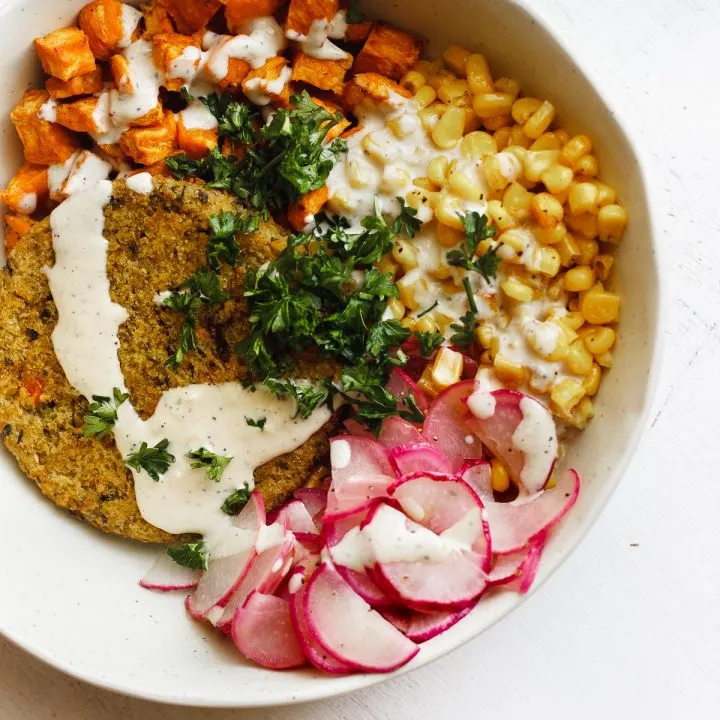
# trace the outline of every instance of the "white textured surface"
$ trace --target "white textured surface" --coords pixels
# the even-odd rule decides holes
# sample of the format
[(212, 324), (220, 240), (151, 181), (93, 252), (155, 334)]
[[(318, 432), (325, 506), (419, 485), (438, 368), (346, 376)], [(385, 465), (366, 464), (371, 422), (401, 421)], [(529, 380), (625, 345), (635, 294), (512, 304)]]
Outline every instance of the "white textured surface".
[(652, 424), (625, 479), (597, 525), (564, 567), (530, 601), (476, 640), (428, 668), (349, 697), (294, 708), (249, 712), (183, 710), (120, 697), (72, 681), (0, 640), (0, 717), (4, 720), (86, 719), (121, 720), (219, 720), (233, 717), (276, 720), (412, 720), (441, 717), (564, 718), (715, 718), (720, 699), (720, 562), (720, 491), (714, 453), (720, 440), (718, 419), (720, 351), (720, 222), (717, 126), (720, 108), (714, 79), (720, 63), (720, 6), (713, 0), (608, 0), (534, 0), (536, 6), (610, 98), (635, 139), (648, 170), (659, 236), (669, 249), (671, 302), (665, 366)]

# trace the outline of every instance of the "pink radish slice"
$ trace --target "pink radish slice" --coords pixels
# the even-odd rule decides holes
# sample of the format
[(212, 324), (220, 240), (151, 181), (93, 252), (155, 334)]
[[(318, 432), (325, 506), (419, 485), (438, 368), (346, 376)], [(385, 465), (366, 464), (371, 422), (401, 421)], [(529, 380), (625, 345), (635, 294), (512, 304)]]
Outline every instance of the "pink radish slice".
[(489, 581), (491, 585), (518, 592), (523, 595), (528, 592), (534, 580), (540, 565), (541, 558), (547, 537), (547, 531), (541, 531), (538, 535), (530, 539), (527, 547), (520, 552), (505, 556), (498, 556), (495, 566), (490, 574)]
[(166, 592), (171, 591), (192, 589), (197, 586), (201, 574), (201, 570), (194, 570), (178, 565), (164, 550), (158, 557), (154, 564), (140, 581), (140, 585), (148, 589)]
[(547, 531), (543, 531), (530, 540), (528, 555), (516, 582), (508, 586), (511, 589), (517, 590), (520, 594), (526, 594), (532, 585), (538, 572), (543, 552), (547, 538)]
[(317, 529), (314, 522), (305, 505), (301, 500), (291, 500), (284, 505), (277, 514), (276, 521), (295, 534), (303, 533), (312, 535), (317, 534)]
[(379, 437), (379, 442), (387, 448), (393, 448), (400, 445), (422, 442), (423, 438), (419, 430), (411, 423), (396, 415), (384, 420)]
[(440, 634), (454, 625), (465, 616), (473, 609), (474, 605), (471, 605), (459, 611), (443, 611), (427, 613), (414, 612), (411, 616), (405, 633), (408, 638), (418, 643), (424, 642)]
[(287, 532), (282, 542), (255, 554), (246, 573), (225, 606), (217, 626), (223, 628), (229, 625), (237, 608), (242, 605), (253, 590), (266, 594), (272, 594), (292, 567), (293, 552), (295, 541), (291, 533)]
[(416, 444), (399, 446), (390, 450), (389, 457), (398, 478), (421, 472), (440, 473), (451, 473), (453, 469), (451, 462), (434, 447), (426, 442)]
[(392, 395), (398, 399), (398, 407), (405, 409), (410, 409), (403, 397), (413, 396), (416, 404), (420, 411), (425, 412), (429, 405), (427, 398), (414, 380), (406, 373), (402, 370), (396, 367), (392, 371), (388, 382), (385, 387)]
[(485, 558), (471, 551), (465, 550), (456, 542), (438, 536), (388, 505), (381, 504), (370, 513), (364, 531), (377, 562), (368, 574), (383, 590), (409, 608), (424, 611), (451, 609), (461, 609), (472, 603), (486, 588), (486, 577), (482, 569), (486, 564)]
[(379, 610), (381, 615), (401, 632), (406, 636), (410, 625), (412, 617), (411, 612), (403, 608), (383, 608)]
[(389, 488), (391, 496), (398, 501), (406, 515), (438, 535), (447, 533), (458, 540), (466, 542), (467, 547), (483, 558), (482, 568), (485, 572), (490, 568), (491, 552), (491, 538), (489, 526), (483, 515), (483, 504), (475, 492), (464, 481), (453, 476), (424, 473), (402, 479)]
[(488, 584), (491, 586), (503, 586), (513, 582), (520, 576), (524, 564), (528, 556), (529, 550), (529, 546), (517, 552), (505, 555), (499, 555), (495, 557), (491, 571), (488, 574)]
[(374, 610), (347, 585), (337, 572), (324, 563), (317, 570), (306, 586), (304, 609), (307, 626), (315, 640), (337, 660), (356, 669), (371, 672), (389, 672), (409, 662), (417, 653), (419, 648)]
[(435, 398), (428, 411), (423, 428), (424, 439), (432, 445), (451, 462), (454, 471), (461, 468), (465, 460), (482, 457), (483, 451), (482, 444), (466, 423), (469, 413), (464, 401), (474, 392), (475, 384), (473, 380), (467, 380), (453, 385)]
[(296, 593), (292, 595), (289, 601), (292, 624), (303, 651), (310, 662), (319, 669), (332, 674), (345, 674), (353, 672), (354, 668), (348, 664), (340, 661), (327, 652), (314, 638), (306, 622), (304, 606), (305, 602), (306, 588), (304, 587)]
[[(512, 478), (529, 494), (537, 492), (545, 486), (552, 472), (557, 456), (557, 441), (555, 425), (549, 410), (535, 399), (516, 391), (508, 390), (497, 390), (489, 393), (494, 403), (494, 413), (486, 417), (471, 417), (467, 424), (483, 443), (487, 445), (493, 454), (501, 458), (506, 464)], [(541, 429), (549, 435), (542, 443), (532, 443), (538, 447), (529, 457), (518, 444), (517, 432), (524, 419), (523, 406), (534, 411), (547, 427)], [(533, 425), (531, 432), (537, 432), (539, 420), (534, 417), (528, 420)]]
[(492, 538), (493, 552), (497, 554), (509, 554), (523, 549), (530, 539), (542, 531), (547, 530), (557, 523), (568, 511), (576, 501), (580, 490), (580, 478), (575, 470), (569, 470), (560, 477), (554, 489), (546, 490), (529, 497), (521, 497), (509, 503), (486, 502), (485, 506)]
[(375, 435), (365, 426), (358, 421), (352, 418), (350, 418), (342, 422), (347, 432), (351, 435), (357, 436), (372, 440), (375, 440)]
[(468, 484), (484, 503), (493, 500), (491, 469), (491, 464), (487, 460), (479, 459), (480, 460), (469, 461), (460, 469), (459, 474), (462, 480)]
[(237, 648), (247, 657), (263, 667), (274, 669), (284, 669), (298, 667), (306, 663), (306, 658), (295, 633), (290, 616), (289, 602), (281, 598), (252, 591), (242, 607), (237, 608), (232, 623), (231, 636)]
[(309, 514), (312, 518), (318, 530), (320, 529), (322, 516), (324, 514), (327, 503), (328, 492), (325, 490), (310, 488), (300, 488), (294, 492), (294, 496), (304, 504)]

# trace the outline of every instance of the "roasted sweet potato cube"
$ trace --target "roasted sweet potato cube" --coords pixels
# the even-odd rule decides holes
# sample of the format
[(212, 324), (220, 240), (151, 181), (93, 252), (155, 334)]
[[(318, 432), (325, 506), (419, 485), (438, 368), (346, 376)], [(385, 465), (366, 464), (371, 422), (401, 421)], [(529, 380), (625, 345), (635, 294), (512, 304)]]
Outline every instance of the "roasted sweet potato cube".
[(354, 71), (358, 73), (377, 73), (399, 81), (417, 62), (424, 46), (424, 41), (410, 34), (383, 23), (377, 23), (371, 31), (365, 44), (355, 60)]
[(228, 73), (218, 84), (221, 91), (234, 93), (242, 90), (242, 83), (252, 69), (251, 65), (246, 61), (239, 58), (230, 58), (228, 66)]
[(177, 127), (173, 112), (165, 111), (162, 124), (147, 127), (131, 128), (123, 134), (120, 140), (120, 145), (124, 152), (136, 162), (143, 165), (151, 165), (162, 160), (171, 154), (176, 147), (177, 135)]
[(147, 127), (161, 124), (163, 122), (164, 114), (164, 110), (161, 103), (157, 103), (156, 107), (141, 117), (133, 119), (128, 123), (132, 127)]
[(84, 75), (94, 70), (96, 66), (94, 57), (90, 48), (87, 37), (83, 31), (75, 27), (71, 27), (52, 32), (44, 37), (35, 39), (35, 47), (43, 68), (49, 75), (65, 81), (77, 76)]
[(327, 186), (324, 186), (316, 190), (311, 191), (289, 207), (287, 215), (288, 221), (293, 229), (299, 232), (303, 230), (305, 226), (311, 223), (317, 213), (321, 210), (328, 200), (329, 194)]
[(129, 64), (124, 55), (113, 55), (110, 60), (110, 69), (113, 79), (114, 85), (121, 94), (129, 95), (133, 95), (135, 91), (131, 78), (129, 70)]
[[(331, 127), (326, 136), (325, 141), (326, 143), (330, 142), (341, 135), (351, 124), (349, 120), (343, 116), (341, 120)], [(313, 102), (323, 108), (333, 116), (342, 115), (341, 109), (335, 104), (331, 102), (314, 97), (312, 97)]]
[(346, 60), (328, 60), (315, 58), (298, 51), (293, 60), (293, 81), (302, 82), (309, 84), (319, 89), (329, 91), (340, 96), (343, 92), (345, 75), (352, 65), (352, 56), (348, 55)]
[(5, 246), (8, 254), (14, 249), (23, 237), (29, 233), (36, 221), (24, 215), (16, 215), (8, 213), (4, 216), (5, 232)]
[(155, 65), (165, 73), (171, 76), (165, 79), (164, 86), (171, 90), (178, 90), (185, 84), (186, 79), (179, 77), (171, 77), (178, 73), (178, 69), (173, 67), (174, 61), (181, 57), (188, 47), (193, 47), (197, 49), (196, 57), (191, 58), (188, 62), (193, 62), (197, 69), (201, 60), (200, 43), (197, 38), (176, 33), (164, 33), (156, 35), (152, 38), (153, 48), (153, 57)]
[(170, 0), (167, 4), (167, 10), (172, 18), (179, 32), (186, 34), (192, 33), (202, 28), (204, 28), (221, 7), (221, 0)]
[(47, 167), (25, 163), (10, 181), (5, 189), (0, 192), (0, 200), (15, 212), (27, 215), (36, 211), (39, 202), (46, 198), (48, 194), (48, 172)]
[(230, 31), (234, 34), (238, 34), (246, 23), (256, 18), (272, 15), (284, 4), (285, 0), (223, 0), (225, 7), (225, 11), (226, 21)]
[(389, 100), (392, 93), (405, 97), (411, 97), (411, 93), (406, 89), (387, 77), (376, 73), (363, 73), (352, 77), (345, 87), (344, 100), (348, 107), (354, 108), (366, 99), (379, 103)]
[(69, 156), (73, 154), (79, 145), (79, 139), (72, 132), (56, 123), (52, 123), (42, 119), (38, 114), (43, 104), (50, 98), (44, 90), (29, 90), (11, 113), (11, 120), (17, 131), (24, 148), (25, 157), (28, 162), (41, 165), (50, 165), (64, 162)]
[(95, 0), (83, 7), (79, 14), (78, 21), (79, 27), (87, 36), (90, 48), (96, 59), (107, 60), (123, 38), (122, 4), (117, 0)]
[(156, 35), (167, 33), (173, 33), (175, 29), (168, 11), (169, 0), (152, 0), (146, 5), (142, 9), (145, 25), (144, 37), (149, 40)]
[(286, 21), (286, 29), (300, 35), (306, 36), (310, 34), (312, 23), (316, 20), (331, 20), (339, 10), (339, 0), (291, 0)]
[(100, 68), (96, 68), (92, 72), (72, 78), (66, 82), (53, 77), (48, 78), (46, 82), (46, 90), (53, 99), (66, 99), (72, 97), (95, 94), (100, 92), (103, 87), (103, 83), (102, 72)]
[(284, 107), (289, 107), (290, 89), (288, 83), (292, 74), (287, 65), (287, 60), (283, 57), (272, 57), (260, 68), (251, 70), (243, 81), (242, 88), (246, 96), (256, 105), (265, 105), (270, 103)]
[(94, 97), (86, 97), (71, 102), (58, 104), (55, 110), (56, 118), (56, 122), (64, 127), (77, 132), (95, 133), (99, 130), (95, 117), (95, 113), (98, 103), (98, 98)]
[(210, 129), (187, 127), (182, 113), (179, 114), (177, 123), (178, 141), (178, 146), (189, 156), (196, 159), (201, 158), (218, 145), (218, 132), (217, 128)]
[(374, 25), (374, 23), (370, 21), (363, 21), (358, 23), (348, 23), (345, 35), (345, 41), (352, 43), (356, 43), (363, 42), (369, 35)]

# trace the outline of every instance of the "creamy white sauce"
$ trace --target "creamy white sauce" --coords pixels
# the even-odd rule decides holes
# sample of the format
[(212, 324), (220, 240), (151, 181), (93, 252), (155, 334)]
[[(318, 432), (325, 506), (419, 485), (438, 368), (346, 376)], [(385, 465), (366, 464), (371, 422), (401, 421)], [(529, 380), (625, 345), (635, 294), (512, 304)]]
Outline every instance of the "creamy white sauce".
[(328, 38), (341, 39), (345, 36), (347, 25), (344, 14), (339, 13), (330, 21), (324, 18), (313, 20), (308, 34), (304, 35), (292, 30), (286, 32), (287, 38), (298, 43), (303, 53), (313, 58), (328, 60), (342, 60), (348, 57), (347, 53), (329, 40)]
[(343, 469), (347, 467), (351, 460), (351, 447), (348, 441), (340, 439), (331, 441), (331, 452), (330, 456), (331, 460), (331, 467), (338, 469)]
[(202, 51), (196, 47), (191, 45), (186, 47), (178, 57), (171, 61), (167, 75), (168, 78), (177, 79), (182, 79), (189, 82), (194, 79), (200, 65), (203, 55)]
[(77, 156), (65, 180), (60, 189), (60, 195), (69, 196), (79, 193), (100, 181), (108, 178), (113, 168), (111, 164), (97, 155), (87, 150), (82, 150)]
[(290, 594), (294, 594), (302, 588), (303, 584), (303, 575), (299, 572), (295, 572), (290, 578), (288, 582), (288, 590)]
[(524, 325), (524, 331), (527, 338), (542, 356), (550, 356), (555, 350), (562, 331), (555, 323), (543, 322), (536, 320), (531, 320)]
[(38, 202), (38, 197), (36, 193), (24, 193), (16, 207), (17, 211), (22, 214), (29, 215), (36, 211)]
[(121, 14), (122, 32), (122, 36), (118, 44), (118, 48), (126, 48), (132, 43), (132, 36), (136, 29), (143, 15), (138, 9), (127, 4), (123, 4)]
[(56, 110), (57, 106), (57, 102), (52, 98), (50, 98), (42, 104), (38, 112), (38, 116), (39, 118), (48, 122), (56, 122), (57, 120)]
[(494, 415), (495, 411), (496, 403), (494, 396), (489, 392), (478, 390), (470, 394), (467, 403), (468, 408), (475, 417), (482, 419), (486, 419)]
[[(301, 445), (329, 419), (330, 410), (320, 407), (308, 420), (292, 419), (297, 406), (291, 398), (279, 399), (260, 385), (253, 393), (235, 382), (221, 385), (194, 385), (165, 391), (152, 417), (143, 421), (128, 400), (119, 407), (114, 434), (118, 450), (124, 458), (144, 441), (153, 446), (165, 438), (171, 442), (168, 450), (176, 459), (157, 483), (144, 472), (133, 471), (137, 503), (143, 517), (153, 525), (172, 533), (196, 532), (205, 535), (209, 546), (216, 544), (233, 519), (219, 509), (230, 493), (247, 485), (252, 488), (254, 468)], [(103, 235), (104, 208), (111, 198), (112, 184), (104, 180), (61, 204), (50, 216), (56, 262), (47, 272), (59, 319), (52, 336), (55, 352), (72, 387), (89, 399), (94, 394), (110, 394), (113, 387), (126, 390), (118, 355), (118, 328), (127, 318), (126, 310), (111, 301), (107, 271), (107, 242)], [(201, 447), (232, 458), (218, 483), (212, 482), (202, 468), (192, 469), (186, 454)], [(246, 418), (263, 415), (267, 420), (263, 431), (247, 425)], [(272, 530), (262, 543), (274, 542)]]
[(182, 123), (186, 129), (195, 129), (210, 130), (216, 128), (218, 124), (217, 120), (205, 104), (198, 100), (194, 100), (189, 106), (179, 113)]
[(528, 397), (523, 397), (520, 402), (520, 408), (523, 418), (513, 434), (512, 440), (513, 446), (524, 453), (524, 463), (520, 478), (525, 487), (534, 488), (546, 478), (553, 460), (557, 456), (558, 444), (555, 424), (550, 411), (537, 401)]
[(367, 536), (358, 526), (350, 529), (336, 545), (330, 548), (330, 554), (334, 563), (356, 571), (361, 572), (367, 567), (372, 565), (375, 561), (374, 555)]
[(74, 163), (80, 152), (78, 151), (72, 155), (63, 163), (54, 164), (49, 166), (48, 171), (48, 181), (49, 191), (52, 197), (57, 197), (60, 193), (63, 184), (67, 178)]
[(287, 534), (283, 526), (276, 522), (270, 525), (264, 525), (260, 527), (255, 544), (255, 550), (259, 553), (283, 543)]
[(476, 507), (471, 510), (460, 520), (452, 526), (440, 534), (441, 538), (456, 542), (463, 549), (471, 549), (475, 539), (482, 535), (482, 512), (480, 507)]
[(142, 172), (131, 176), (126, 179), (126, 186), (133, 191), (140, 194), (147, 195), (151, 193), (154, 187), (152, 176), (147, 172)]
[(292, 76), (292, 70), (288, 67), (283, 67), (277, 79), (269, 80), (258, 77), (251, 79), (244, 84), (243, 91), (247, 98), (254, 104), (260, 106), (264, 106), (268, 105), (277, 97), (282, 93)]

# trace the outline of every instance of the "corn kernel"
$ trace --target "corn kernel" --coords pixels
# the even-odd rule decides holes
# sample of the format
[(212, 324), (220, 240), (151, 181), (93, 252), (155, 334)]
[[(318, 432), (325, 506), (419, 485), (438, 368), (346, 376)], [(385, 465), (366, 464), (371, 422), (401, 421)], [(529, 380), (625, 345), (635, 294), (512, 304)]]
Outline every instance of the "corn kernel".
[(553, 132), (559, 142), (561, 147), (565, 145), (569, 141), (570, 137), (569, 133), (563, 129), (558, 129)]
[(569, 267), (575, 263), (576, 259), (580, 254), (580, 251), (574, 238), (570, 233), (566, 233), (562, 240), (561, 240), (556, 244), (554, 246), (560, 256), (563, 267)]
[(423, 74), (415, 70), (411, 70), (405, 74), (400, 83), (402, 86), (414, 94), (421, 88), (426, 85), (426, 79)]
[(418, 121), (416, 116), (410, 113), (403, 113), (387, 121), (387, 124), (397, 138), (401, 139), (408, 136), (414, 132), (418, 125)]
[(433, 383), (437, 389), (442, 390), (454, 384), (460, 380), (463, 368), (463, 355), (459, 352), (453, 350), (448, 347), (441, 347), (436, 356), (432, 369), (432, 379)]
[(497, 144), (495, 138), (486, 132), (480, 131), (476, 131), (465, 135), (461, 142), (461, 148), (464, 155), (475, 160), (479, 160), (497, 153)]
[(417, 271), (405, 275), (397, 281), (399, 297), (405, 307), (411, 310), (416, 310), (420, 308), (418, 300), (418, 295), (424, 295), (428, 289), (427, 281), (422, 277), (417, 275)]
[(477, 177), (473, 178), (468, 173), (461, 170), (456, 170), (450, 174), (448, 181), (448, 190), (455, 195), (465, 200), (477, 202), (482, 198), (483, 193), (483, 189)]
[(612, 355), (609, 351), (601, 355), (595, 356), (595, 361), (602, 367), (608, 369), (612, 367), (613, 363)]
[(501, 191), (508, 185), (509, 180), (503, 172), (502, 162), (496, 154), (485, 158), (482, 166), (486, 181), (490, 190), (497, 192)]
[(535, 270), (548, 277), (555, 277), (559, 272), (561, 265), (561, 261), (559, 253), (552, 247), (541, 247), (536, 250), (532, 263), (532, 268), (528, 264), (529, 269)]
[(610, 350), (615, 343), (616, 335), (615, 331), (611, 328), (607, 327), (595, 327), (588, 331), (584, 336), (584, 343), (589, 352), (596, 356), (602, 355)]
[(418, 385), (423, 392), (431, 398), (436, 397), (439, 393), (437, 388), (435, 388), (432, 378), (432, 369), (430, 365), (427, 365), (418, 381)]
[(582, 339), (579, 338), (571, 344), (565, 359), (566, 365), (570, 371), (578, 375), (586, 375), (591, 371), (593, 363), (593, 357), (586, 347)]
[(593, 259), (592, 264), (593, 269), (597, 277), (602, 281), (608, 280), (614, 261), (613, 256), (606, 254), (599, 254)]
[(520, 91), (520, 85), (518, 81), (512, 78), (502, 77), (495, 80), (495, 89), (499, 92), (511, 95), (516, 99)]
[(521, 125), (515, 125), (510, 128), (510, 140), (508, 144), (511, 145), (525, 148), (528, 149), (532, 141), (525, 134)]
[(573, 173), (571, 169), (559, 164), (554, 164), (542, 173), (540, 179), (543, 183), (549, 192), (554, 194), (563, 192), (569, 189), (573, 180)]
[(595, 156), (591, 155), (585, 155), (578, 160), (573, 166), (574, 173), (583, 178), (593, 178), (597, 176), (599, 172), (598, 162)]
[(555, 384), (551, 390), (550, 397), (553, 402), (562, 412), (569, 413), (572, 409), (582, 398), (585, 394), (585, 390), (582, 384), (576, 380), (566, 379)]
[(560, 152), (559, 161), (565, 166), (573, 167), (578, 160), (592, 151), (592, 142), (587, 135), (576, 135), (569, 140), (563, 147)]
[(588, 397), (583, 397), (572, 411), (571, 414), (571, 423), (577, 428), (581, 430), (585, 429), (589, 421), (594, 417), (595, 411), (592, 400)]
[(447, 180), (447, 174), (449, 162), (447, 157), (443, 155), (438, 155), (431, 160), (428, 165), (428, 177), (437, 187), (442, 188), (445, 184)]
[(432, 333), (438, 331), (438, 326), (434, 319), (428, 315), (424, 315), (422, 318), (418, 319), (413, 329), (417, 332)]
[(504, 207), (513, 215), (516, 220), (526, 220), (530, 213), (530, 207), (533, 196), (530, 192), (517, 182), (513, 182), (505, 189), (502, 202)]
[(382, 177), (382, 181), (380, 187), (383, 192), (398, 195), (404, 188), (410, 184), (411, 180), (409, 172), (404, 168), (397, 165), (391, 164), (385, 166)]
[(606, 291), (602, 291), (590, 290), (580, 301), (580, 310), (588, 323), (599, 325), (604, 325), (618, 320), (620, 307), (620, 298), (617, 294)]
[(414, 318), (406, 315), (400, 320), (401, 326), (412, 331), (414, 328), (416, 322)]
[(598, 223), (598, 217), (589, 213), (585, 213), (580, 215), (569, 214), (566, 221), (568, 225), (573, 231), (578, 233), (588, 240), (594, 240), (598, 235), (599, 224)]
[(487, 322), (481, 322), (476, 328), (474, 332), (475, 339), (480, 347), (484, 349), (489, 349), (495, 335), (494, 330), (491, 324)]
[(526, 178), (534, 183), (541, 181), (542, 174), (556, 163), (559, 151), (553, 150), (543, 150), (541, 151), (528, 151), (524, 160), (524, 173)]
[(521, 385), (525, 382), (526, 376), (525, 368), (499, 353), (497, 353), (493, 360), (494, 373), (500, 382), (506, 383), (512, 385)]
[(431, 222), (434, 213), (433, 211), (436, 200), (435, 194), (421, 189), (417, 189), (409, 192), (405, 196), (405, 200), (408, 206), (409, 206), (417, 211), (417, 219), (424, 223)]
[(490, 118), (484, 118), (482, 121), (482, 125), (490, 132), (494, 132), (504, 127), (510, 126), (512, 122), (511, 116), (508, 113)]
[(388, 300), (386, 308), (386, 312), (390, 315), (392, 319), (400, 320), (404, 317), (405, 313), (405, 307), (398, 297), (393, 297)]
[(510, 478), (508, 470), (504, 463), (497, 458), (493, 458), (491, 462), (491, 479), (493, 491), (500, 493), (505, 492), (510, 488)]
[(610, 204), (601, 208), (598, 214), (597, 223), (597, 227), (599, 236), (602, 241), (617, 243), (621, 240), (627, 227), (628, 217), (626, 210), (622, 206), (615, 204)]
[(595, 282), (595, 276), (593, 271), (589, 266), (574, 267), (567, 271), (564, 277), (564, 285), (565, 289), (571, 292), (580, 292), (590, 290), (593, 286)]
[(555, 117), (555, 107), (549, 101), (544, 101), (541, 105), (527, 120), (523, 126), (525, 134), (532, 139), (537, 139), (548, 129)]
[(394, 241), (392, 252), (393, 259), (407, 271), (416, 268), (418, 265), (418, 260), (416, 251), (410, 242), (400, 239)]
[(553, 245), (561, 243), (567, 234), (567, 230), (564, 223), (560, 222), (549, 228), (536, 227), (532, 230), (538, 242), (547, 245)]
[(504, 231), (513, 228), (516, 224), (514, 217), (505, 209), (499, 200), (492, 200), (488, 202), (487, 213), (499, 230)]
[(541, 228), (551, 228), (558, 224), (563, 219), (564, 211), (562, 206), (550, 193), (538, 193), (532, 197), (530, 208), (531, 213), (538, 224)]
[(392, 259), (392, 254), (389, 253), (380, 258), (377, 264), (377, 268), (381, 274), (390, 274), (394, 280), (398, 272), (399, 268), (398, 264)]
[(509, 297), (520, 302), (530, 302), (533, 298), (533, 289), (513, 276), (508, 278), (501, 282), (501, 287), (504, 293)]
[(536, 112), (543, 104), (541, 100), (536, 98), (525, 97), (517, 100), (513, 103), (511, 114), (516, 123), (523, 126), (535, 111)]
[(432, 130), (432, 139), (439, 148), (444, 149), (450, 149), (454, 147), (462, 137), (464, 130), (465, 114), (461, 107), (449, 106), (441, 116)]
[(591, 397), (595, 396), (598, 390), (602, 376), (602, 369), (597, 363), (593, 363), (592, 368), (583, 380), (583, 386), (587, 395)]
[(440, 69), (435, 72), (431, 73), (426, 76), (426, 80), (427, 84), (437, 91), (444, 82), (449, 79), (453, 79), (455, 77), (452, 73), (445, 69)]
[(368, 187), (376, 182), (377, 178), (377, 170), (372, 164), (361, 158), (348, 158), (346, 165), (347, 167), (348, 179), (350, 186), (356, 189), (360, 189)]
[(475, 95), (473, 102), (473, 107), (476, 114), (484, 120), (494, 118), (510, 114), (514, 99), (512, 95), (506, 93), (490, 92), (483, 92)]
[(461, 99), (465, 96), (469, 96), (469, 87), (467, 81), (453, 77), (445, 80), (440, 86), (438, 90), (438, 96), (443, 102), (448, 103)]
[(569, 191), (568, 201), (571, 211), (575, 215), (579, 215), (583, 213), (597, 214), (598, 210), (598, 202), (599, 192), (597, 188), (594, 184), (587, 182), (573, 184)]
[(452, 44), (447, 47), (442, 56), (444, 61), (453, 72), (460, 76), (464, 76), (466, 72), (466, 62), (471, 53), (465, 48), (459, 45)]
[(493, 137), (496, 143), (496, 151), (501, 151), (507, 147), (510, 143), (511, 135), (511, 128), (506, 126), (496, 130)]
[(456, 197), (448, 195), (442, 195), (435, 205), (435, 213), (439, 222), (457, 230), (464, 230), (462, 218), (463, 213), (461, 204)]
[(598, 206), (602, 208), (607, 205), (614, 204), (616, 201), (616, 191), (610, 186), (597, 180), (593, 180), (594, 183), (598, 189)]
[(438, 241), (443, 247), (450, 248), (455, 246), (459, 243), (464, 240), (465, 235), (462, 231), (441, 223), (438, 223), (436, 230), (436, 236)]
[(473, 94), (494, 92), (494, 85), (488, 64), (484, 56), (476, 53), (472, 53), (466, 58), (465, 67), (465, 75), (469, 84), (470, 89)]
[(588, 240), (581, 237), (576, 237), (575, 240), (576, 245), (579, 251), (579, 254), (576, 260), (578, 265), (589, 266), (598, 254), (599, 248), (597, 241), (593, 240)]
[(395, 143), (386, 135), (379, 131), (376, 131), (364, 136), (361, 142), (365, 152), (376, 160), (384, 164), (393, 161), (397, 156), (398, 151)]
[(563, 360), (567, 354), (569, 346), (568, 341), (561, 327), (557, 323), (535, 321), (526, 325), (525, 332), (528, 343), (536, 354), (540, 357), (549, 362), (555, 362)]
[(426, 109), (433, 103), (434, 103), (437, 97), (436, 91), (430, 85), (422, 85), (415, 93), (413, 99), (414, 103), (421, 109)]
[(422, 176), (424, 177), (416, 177), (413, 181), (413, 185), (426, 191), (430, 193), (434, 193), (438, 191), (438, 186), (431, 178)]
[(578, 330), (582, 327), (584, 323), (584, 319), (581, 313), (576, 311), (577, 312), (569, 312), (559, 318), (562, 323), (573, 330)]
[(561, 145), (553, 132), (545, 132), (531, 144), (529, 149), (534, 151), (545, 150), (560, 150)]

